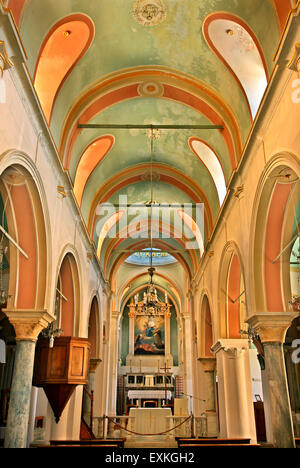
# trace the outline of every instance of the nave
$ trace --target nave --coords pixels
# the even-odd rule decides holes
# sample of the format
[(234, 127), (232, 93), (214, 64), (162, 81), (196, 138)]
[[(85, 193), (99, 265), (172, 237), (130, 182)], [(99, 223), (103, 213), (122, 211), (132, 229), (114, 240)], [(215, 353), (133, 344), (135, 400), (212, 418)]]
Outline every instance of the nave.
[(174, 448), (194, 447), (297, 448), (300, 436), (300, 247), (299, 243), (300, 181), (300, 0), (89, 0), (0, 0), (0, 445), (6, 448)]

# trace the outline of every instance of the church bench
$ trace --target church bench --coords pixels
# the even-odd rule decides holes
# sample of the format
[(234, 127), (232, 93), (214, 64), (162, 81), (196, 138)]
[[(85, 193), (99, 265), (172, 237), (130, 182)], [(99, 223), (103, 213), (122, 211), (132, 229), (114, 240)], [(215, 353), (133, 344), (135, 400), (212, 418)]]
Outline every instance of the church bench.
[(230, 445), (240, 444), (244, 445), (246, 444), (250, 444), (251, 440), (249, 439), (226, 439), (204, 438), (198, 438), (200, 439), (192, 438), (178, 438), (177, 441), (179, 448), (183, 444), (192, 444), (190, 445), (196, 444), (200, 445), (201, 444), (211, 444), (215, 445), (224, 444), (232, 444)]
[(300, 447), (300, 438), (295, 438), (295, 441), (296, 447)]
[(126, 438), (122, 438), (118, 439), (96, 439), (88, 440), (90, 439), (72, 440), (52, 440), (50, 441), (50, 445), (58, 446), (63, 445), (83, 445), (81, 446), (90, 445), (117, 445), (119, 449), (120, 448), (124, 448), (124, 444), (126, 440)]
[(40, 445), (35, 447), (38, 448), (110, 448), (121, 448), (116, 444), (73, 444), (75, 445), (70, 444), (62, 445), (64, 444), (61, 444), (57, 445)]
[(205, 444), (199, 443), (201, 444), (184, 444), (180, 445), (180, 448), (260, 448), (260, 445), (256, 444), (236, 444), (238, 443), (232, 444), (227, 443), (225, 444)]

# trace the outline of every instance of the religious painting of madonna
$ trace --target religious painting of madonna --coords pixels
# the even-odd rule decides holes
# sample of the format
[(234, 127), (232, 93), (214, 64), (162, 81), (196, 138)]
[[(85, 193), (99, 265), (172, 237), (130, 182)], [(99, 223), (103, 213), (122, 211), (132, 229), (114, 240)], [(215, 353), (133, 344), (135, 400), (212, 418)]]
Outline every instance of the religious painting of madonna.
[(135, 338), (134, 355), (165, 355), (165, 338), (164, 315), (157, 316), (137, 315), (135, 321)]

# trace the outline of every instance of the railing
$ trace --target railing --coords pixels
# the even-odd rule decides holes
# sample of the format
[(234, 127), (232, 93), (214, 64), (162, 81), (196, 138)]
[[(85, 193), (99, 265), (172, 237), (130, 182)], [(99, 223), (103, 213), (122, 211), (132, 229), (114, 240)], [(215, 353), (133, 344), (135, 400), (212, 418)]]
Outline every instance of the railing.
[[(94, 426), (96, 438), (124, 438), (132, 440), (136, 437), (136, 429), (135, 425), (136, 417), (126, 415), (124, 416), (112, 416), (94, 417)], [(177, 416), (166, 416), (166, 423), (164, 432), (167, 439), (178, 437), (205, 437), (209, 436), (207, 426), (207, 419), (205, 414), (199, 417)]]

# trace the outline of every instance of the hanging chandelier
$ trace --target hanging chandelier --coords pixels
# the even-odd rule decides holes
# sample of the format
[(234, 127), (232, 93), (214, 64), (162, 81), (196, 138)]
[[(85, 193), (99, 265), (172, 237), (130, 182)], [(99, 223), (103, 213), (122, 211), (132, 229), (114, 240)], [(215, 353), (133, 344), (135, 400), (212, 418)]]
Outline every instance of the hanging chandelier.
[(160, 131), (156, 131), (152, 127), (147, 134), (150, 140), (150, 194), (151, 198), (146, 204), (151, 210), (149, 231), (150, 243), (150, 268), (147, 269), (150, 277), (146, 292), (144, 292), (143, 300), (139, 302), (139, 295), (135, 294), (134, 301), (135, 315), (144, 315), (148, 316), (169, 315), (171, 306), (168, 302), (168, 297), (165, 291), (165, 302), (159, 302), (157, 291), (153, 282), (153, 278), (155, 270), (153, 266), (153, 255), (152, 222), (153, 216), (152, 209), (158, 202), (154, 201), (153, 192), (153, 139), (159, 139), (160, 135)]
[[(158, 298), (157, 291), (153, 282), (153, 277), (155, 270), (152, 266), (152, 261), (151, 262), (151, 266), (148, 270), (150, 277), (150, 281), (147, 287), (147, 292), (144, 292), (143, 300), (139, 302), (139, 294), (136, 294), (134, 298), (135, 302), (135, 313), (141, 315), (153, 316), (162, 315), (168, 314), (170, 312), (171, 304), (169, 304), (168, 299), (167, 293), (165, 293), (165, 302), (160, 302)], [(152, 255), (150, 259), (152, 260)]]

